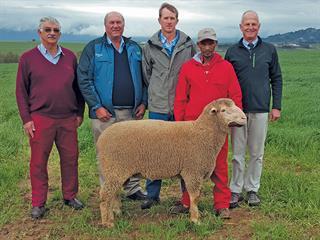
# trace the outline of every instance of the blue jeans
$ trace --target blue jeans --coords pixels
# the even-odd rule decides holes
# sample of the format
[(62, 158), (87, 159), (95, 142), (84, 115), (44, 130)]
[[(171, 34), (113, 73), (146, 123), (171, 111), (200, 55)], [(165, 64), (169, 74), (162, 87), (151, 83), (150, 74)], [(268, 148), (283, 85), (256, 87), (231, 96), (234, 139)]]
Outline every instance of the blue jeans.
[[(151, 199), (158, 200), (159, 200), (159, 197), (161, 188), (161, 184), (162, 180), (156, 180), (152, 181), (149, 179), (147, 179), (146, 184), (147, 197)], [(149, 119), (161, 120), (168, 121), (174, 121), (174, 116), (171, 114), (170, 113), (166, 114), (153, 112), (149, 112)]]

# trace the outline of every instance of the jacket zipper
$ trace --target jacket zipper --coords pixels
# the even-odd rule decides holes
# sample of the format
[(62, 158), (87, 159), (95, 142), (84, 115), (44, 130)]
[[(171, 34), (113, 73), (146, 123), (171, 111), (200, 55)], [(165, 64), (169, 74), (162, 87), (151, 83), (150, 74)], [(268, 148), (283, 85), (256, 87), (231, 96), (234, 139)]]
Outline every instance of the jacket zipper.
[(252, 61), (252, 68), (255, 68), (255, 63), (256, 57), (254, 52), (253, 54), (250, 50), (250, 56), (249, 57), (251, 61), (252, 59), (251, 63)]

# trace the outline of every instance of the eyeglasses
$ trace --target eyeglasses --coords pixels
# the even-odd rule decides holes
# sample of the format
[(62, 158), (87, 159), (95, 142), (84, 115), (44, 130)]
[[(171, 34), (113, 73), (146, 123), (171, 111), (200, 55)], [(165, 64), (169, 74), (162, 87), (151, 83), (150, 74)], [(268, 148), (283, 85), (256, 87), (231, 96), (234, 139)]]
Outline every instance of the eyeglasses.
[(56, 28), (41, 28), (41, 30), (47, 33), (51, 33), (53, 31), (55, 33), (60, 33), (60, 29)]

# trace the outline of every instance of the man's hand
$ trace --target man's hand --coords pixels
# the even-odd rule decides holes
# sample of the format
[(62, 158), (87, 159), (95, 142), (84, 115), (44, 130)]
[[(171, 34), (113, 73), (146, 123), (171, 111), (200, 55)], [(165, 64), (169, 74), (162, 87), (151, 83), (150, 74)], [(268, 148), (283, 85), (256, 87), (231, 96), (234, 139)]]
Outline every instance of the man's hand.
[(112, 114), (108, 112), (108, 110), (103, 107), (101, 107), (96, 110), (96, 115), (99, 120), (103, 122), (107, 122), (112, 116)]
[(136, 109), (135, 113), (136, 119), (137, 119), (139, 120), (143, 118), (145, 111), (146, 108), (144, 104), (140, 104)]
[(269, 118), (271, 122), (276, 121), (280, 118), (281, 112), (280, 110), (276, 109), (272, 109), (270, 114)]
[(32, 121), (30, 121), (26, 123), (23, 126), (24, 130), (26, 134), (29, 138), (33, 138), (34, 136), (35, 129), (34, 122)]
[(83, 121), (83, 118), (79, 116), (76, 117), (77, 127), (80, 127)]

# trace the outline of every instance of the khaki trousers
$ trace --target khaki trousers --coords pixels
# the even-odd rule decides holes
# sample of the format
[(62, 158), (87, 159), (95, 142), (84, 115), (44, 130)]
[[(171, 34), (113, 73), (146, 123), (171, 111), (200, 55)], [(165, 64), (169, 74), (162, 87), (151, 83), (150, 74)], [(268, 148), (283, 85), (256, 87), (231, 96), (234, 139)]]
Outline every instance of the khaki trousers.
[[(233, 155), (232, 165), (233, 169), (230, 185), (231, 192), (237, 193), (241, 193), (243, 189), (247, 192), (250, 191), (258, 192), (260, 185), (260, 181), (262, 170), (263, 159), (264, 151), (264, 146), (267, 133), (268, 123), (268, 113), (247, 113), (247, 125), (239, 128), (235, 127), (231, 129), (231, 136)], [(246, 152), (248, 146), (249, 158), (248, 165), (246, 170), (245, 158)]]
[[(132, 109), (115, 109), (115, 117), (111, 118), (108, 122), (103, 122), (98, 119), (92, 119), (92, 128), (94, 139), (95, 144), (96, 144), (99, 137), (104, 130), (113, 124), (118, 122), (130, 120), (133, 120), (133, 116)], [(142, 189), (139, 183), (140, 179), (141, 178), (135, 177), (131, 177), (126, 183), (124, 186), (124, 190), (126, 194), (126, 196), (129, 196), (133, 194)], [(102, 174), (101, 164), (100, 164), (98, 159), (99, 171), (99, 177), (101, 186), (103, 184), (105, 180)]]

